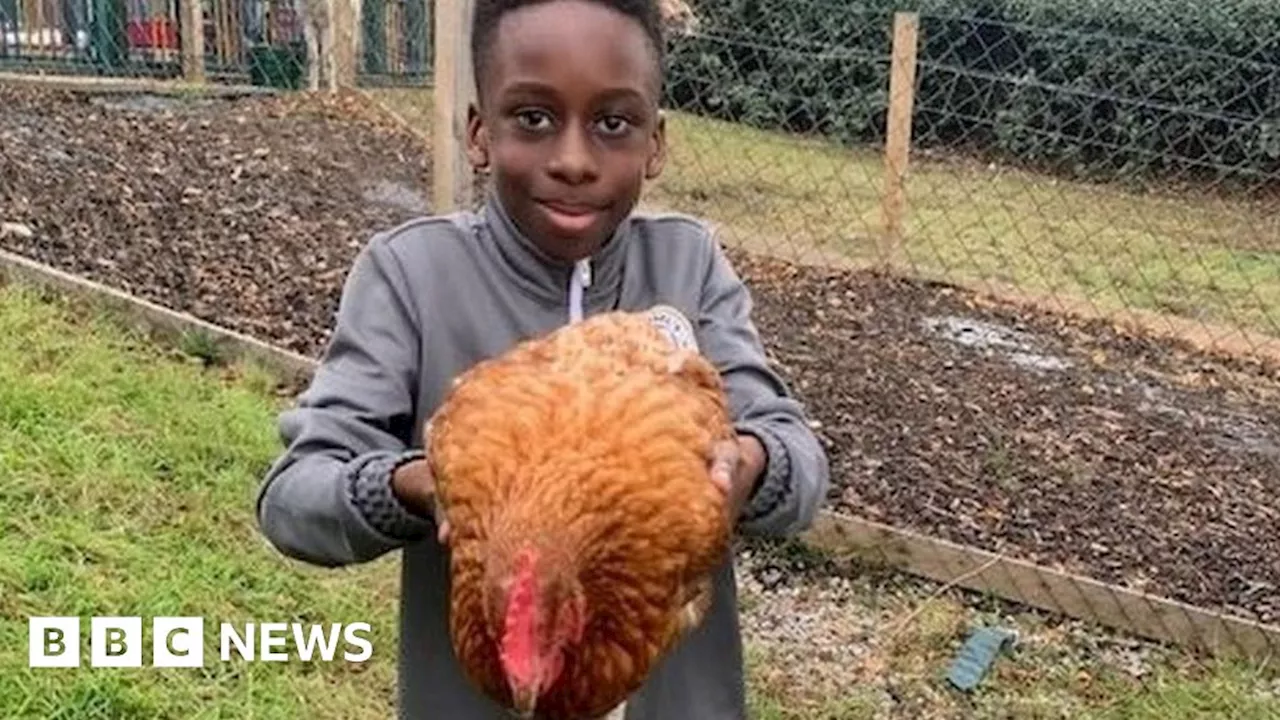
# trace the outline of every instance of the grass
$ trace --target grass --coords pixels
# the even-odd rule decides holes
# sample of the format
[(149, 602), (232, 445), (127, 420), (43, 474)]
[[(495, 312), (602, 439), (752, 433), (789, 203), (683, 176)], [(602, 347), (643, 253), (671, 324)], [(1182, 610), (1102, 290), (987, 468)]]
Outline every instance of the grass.
[[(322, 570), (283, 560), (259, 538), (251, 507), (259, 480), (278, 450), (274, 420), (283, 402), (272, 377), (255, 367), (208, 367), (202, 352), (166, 350), (83, 305), (11, 285), (0, 287), (0, 478), (0, 659), (0, 717), (67, 720), (119, 718), (386, 718), (393, 705), (397, 575), (393, 558), (345, 570)], [(1170, 663), (1154, 683), (1114, 680), (1103, 665), (1065, 651), (1072, 643), (1035, 631), (1044, 641), (1012, 660), (1002, 661), (976, 702), (946, 691), (938, 680), (964, 627), (976, 617), (971, 609), (950, 600), (929, 604), (901, 635), (874, 654), (882, 673), (911, 704), (903, 717), (995, 716), (998, 708), (1072, 707), (1071, 717), (1179, 718), (1228, 716), (1245, 720), (1275, 716), (1259, 690), (1266, 682), (1243, 670), (1198, 672)], [(212, 649), (208, 668), (196, 669), (28, 669), (26, 620), (31, 615), (142, 615), (200, 616), (206, 618), (206, 648), (217, 648), (217, 622), (371, 622), (374, 654), (368, 662), (220, 662)], [(847, 720), (880, 716), (884, 695), (855, 668), (823, 665), (827, 684), (795, 680), (778, 644), (755, 638), (749, 644), (751, 717), (763, 720)], [(854, 604), (831, 611), (839, 624), (870, 615), (900, 616), (922, 603), (926, 592), (899, 578), (896, 591), (866, 583)], [(767, 599), (744, 597), (744, 616), (752, 617)], [(1098, 681), (1080, 678), (1086, 672), (1099, 672)], [(983, 711), (965, 715), (966, 702)]]
[[(0, 294), (0, 478), (0, 649), (0, 718), (385, 718), (393, 687), (395, 573), (386, 561), (347, 571), (326, 572), (283, 561), (258, 538), (252, 512), (255, 486), (278, 449), (273, 422), (278, 405), (269, 376), (252, 368), (202, 370), (202, 361), (166, 353), (80, 308), (9, 287)], [(212, 661), (205, 669), (27, 669), (27, 615), (114, 615), (204, 616), (206, 623), (264, 621), (372, 622), (375, 657), (364, 666), (338, 660), (330, 664), (216, 662), (217, 627), (206, 627), (205, 642)]]
[[(1130, 308), (1171, 314), (1280, 336), (1280, 212), (1272, 205), (1165, 194), (1127, 192), (1114, 188), (1056, 180), (1028, 172), (914, 157), (909, 172), (903, 262), (929, 276), (983, 289), (992, 282), (1027, 293), (1071, 296), (1109, 312)], [(723, 225), (727, 241), (799, 260), (839, 257), (866, 264), (880, 257), (883, 159), (876, 149), (850, 149), (680, 113), (669, 114), (670, 158), (662, 176), (645, 191), (646, 204), (702, 215)], [(375, 90), (375, 96), (419, 129), (430, 131), (430, 95), (422, 90)]]
[[(1280, 334), (1280, 215), (1275, 208), (1221, 200), (1129, 192), (970, 163), (915, 160), (908, 176), (904, 260), (919, 271), (976, 287), (992, 281), (1035, 293), (1074, 294), (1108, 309), (1142, 308)], [(802, 257), (811, 248), (827, 248), (867, 263), (878, 258), (883, 156), (871, 149), (848, 149), (677, 113), (671, 120), (673, 147), (670, 165), (649, 194), (652, 202), (711, 217), (727, 225), (734, 239), (766, 238), (783, 245), (779, 250)]]

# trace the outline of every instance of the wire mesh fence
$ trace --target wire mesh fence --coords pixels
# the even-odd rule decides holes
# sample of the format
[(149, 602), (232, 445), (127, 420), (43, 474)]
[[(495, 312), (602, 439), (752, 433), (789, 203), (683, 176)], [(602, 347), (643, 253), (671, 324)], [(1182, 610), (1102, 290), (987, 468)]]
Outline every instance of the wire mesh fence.
[[(767, 306), (780, 296), (812, 307), (760, 321), (831, 443), (845, 546), (861, 557), (1037, 607), (1204, 651), (1268, 657), (1280, 647), (1280, 577), (1246, 558), (1274, 558), (1280, 547), (1262, 538), (1278, 516), (1275, 364), (1234, 375), (1189, 348), (1223, 350), (1235, 364), (1275, 356), (1280, 328), (1280, 93), (1279, 13), (1246, 2), (1216, 6), (1194, 22), (1184, 4), (918, 3), (908, 15), (898, 3), (704, 1), (696, 4), (697, 27), (671, 41), (667, 95), (673, 141), (671, 161), (646, 202), (712, 218), (728, 245), (823, 269), (807, 273), (748, 261), (744, 273)], [(964, 300), (925, 285), (901, 286), (855, 270), (887, 268), (896, 275), (955, 284)], [(1053, 310), (1106, 320), (1068, 337)], [(1032, 310), (991, 312), (968, 289), (1019, 302)], [(1140, 331), (1116, 343), (1114, 321), (1135, 320)]]
[[(1170, 3), (1160, 12), (1123, 3), (1069, 11), (1019, 4), (970, 12), (952, 2), (948, 12), (922, 12), (907, 62), (914, 75), (911, 98), (896, 100), (910, 119), (911, 158), (904, 179), (900, 258), (913, 272), (987, 287), (995, 285), (1087, 303), (1111, 313), (1138, 309), (1192, 320), (1218, 333), (1280, 335), (1280, 227), (1272, 210), (1280, 180), (1280, 68), (1272, 17), (1246, 5), (1223, 6), (1192, 33)], [(885, 173), (894, 5), (884, 4), (703, 2), (698, 31), (673, 43), (668, 97), (685, 135), (683, 161), (661, 195), (721, 219), (735, 235), (803, 260), (820, 249), (858, 261), (878, 260), (886, 248)]]
[[(728, 245), (823, 269), (813, 273), (748, 261), (744, 273), (767, 306), (778, 296), (811, 308), (761, 320), (781, 365), (789, 370), (828, 438), (838, 478), (836, 509), (857, 519), (852, 535), (861, 555), (1032, 605), (1204, 650), (1267, 656), (1280, 645), (1280, 577), (1245, 558), (1274, 558), (1279, 548), (1263, 535), (1278, 516), (1275, 365), (1235, 375), (1190, 348), (1224, 350), (1234, 364), (1275, 356), (1280, 330), (1280, 93), (1279, 13), (1244, 2), (1195, 11), (1180, 3), (910, 3), (763, 2), (706, 0), (696, 4), (697, 26), (670, 43), (667, 95), (673, 141), (671, 161), (645, 201), (714, 219)], [(877, 270), (959, 286), (961, 296), (856, 272), (832, 275), (831, 267)], [(1030, 310), (993, 312), (968, 289), (1019, 302)], [(1105, 320), (1067, 333), (1054, 310)], [(1116, 341), (1118, 320), (1135, 320), (1141, 331)], [(892, 530), (907, 527), (939, 540)]]
[[(1199, 6), (1183, 2), (882, 2), (700, 0), (689, 5), (697, 22), (672, 35), (667, 64), (669, 164), (644, 196), (646, 206), (692, 213), (716, 222), (755, 293), (771, 355), (806, 402), (833, 458), (835, 512), (814, 539), (831, 549), (963, 587), (1200, 650), (1265, 657), (1280, 646), (1279, 432), (1277, 370), (1254, 361), (1280, 352), (1280, 13), (1258, 1)], [(181, 75), (181, 38), (180, 8), (55, 4), (0, 0), (5, 36), (0, 63), (39, 62), (104, 72)], [(203, 56), (210, 78), (303, 88), (318, 51), (308, 45), (340, 4), (212, 0), (201, 7)], [(357, 84), (429, 86), (436, 4), (370, 0), (346, 6), (358, 39), (351, 48)], [(1110, 320), (1129, 318), (1172, 337), (1156, 340), (1103, 323), (1069, 324), (1051, 312), (1064, 309)], [(1027, 302), (1026, 312), (998, 308), (969, 289)], [(956, 287), (901, 281), (899, 277), (946, 281)], [(1204, 346), (1231, 351), (1224, 358), (1199, 353)]]

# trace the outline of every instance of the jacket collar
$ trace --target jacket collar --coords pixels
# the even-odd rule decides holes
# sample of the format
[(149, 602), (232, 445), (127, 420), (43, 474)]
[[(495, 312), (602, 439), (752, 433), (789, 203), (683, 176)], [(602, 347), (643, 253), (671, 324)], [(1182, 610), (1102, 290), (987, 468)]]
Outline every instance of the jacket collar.
[[(491, 190), (486, 193), (486, 200), (481, 212), (482, 223), (491, 237), (496, 259), (510, 278), (524, 290), (539, 299), (549, 303), (567, 307), (572, 277), (576, 266), (555, 258), (544, 252), (518, 229), (495, 191)], [(583, 292), (584, 301), (589, 302), (615, 293), (621, 281), (626, 246), (632, 233), (631, 218), (623, 220), (610, 238), (589, 258), (590, 270), (590, 282)]]

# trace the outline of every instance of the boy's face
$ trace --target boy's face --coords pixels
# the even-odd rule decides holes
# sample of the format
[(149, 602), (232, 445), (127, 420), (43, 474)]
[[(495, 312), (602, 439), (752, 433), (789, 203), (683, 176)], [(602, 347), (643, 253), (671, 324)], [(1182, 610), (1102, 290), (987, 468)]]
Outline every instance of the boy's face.
[(609, 8), (579, 0), (554, 0), (513, 10), (502, 18), (491, 43), (478, 108), (470, 109), (467, 152), (474, 167), (488, 167), (499, 196), (518, 227), (543, 250), (560, 259), (571, 262), (594, 253), (638, 202), (643, 181), (659, 175), (665, 150), (663, 123), (658, 108), (658, 71), (648, 37), (639, 22)]

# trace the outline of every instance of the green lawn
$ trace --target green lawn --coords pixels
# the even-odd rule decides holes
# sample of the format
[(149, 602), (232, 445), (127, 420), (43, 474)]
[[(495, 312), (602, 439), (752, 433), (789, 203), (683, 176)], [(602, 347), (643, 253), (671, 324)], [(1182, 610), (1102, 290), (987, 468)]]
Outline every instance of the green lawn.
[[(385, 718), (393, 687), (395, 579), (388, 562), (350, 571), (326, 572), (283, 561), (258, 537), (251, 512), (256, 483), (278, 449), (273, 422), (277, 406), (267, 375), (257, 371), (213, 372), (155, 348), (72, 305), (45, 302), (10, 287), (0, 293), (0, 497), (0, 718)], [(280, 665), (217, 661), (217, 628), (206, 628), (206, 669), (27, 669), (27, 615), (117, 615), (154, 615), (202, 616), (211, 622), (281, 621), (372, 622), (375, 658), (363, 666), (344, 662)]]
[[(925, 274), (982, 289), (991, 281), (1034, 294), (1051, 293), (1089, 300), (1105, 311), (1131, 308), (1168, 313), (1280, 336), (1280, 206), (1176, 195), (1139, 194), (977, 164), (934, 161), (913, 157), (907, 184), (904, 262)], [(646, 192), (646, 205), (699, 214), (723, 224), (728, 242), (798, 260), (829, 261), (832, 256), (860, 263), (877, 260), (881, 231), (882, 156), (876, 149), (849, 149), (674, 112), (670, 116), (671, 155), (665, 172)], [(375, 97), (421, 131), (430, 131), (430, 100), (428, 91), (396, 89), (374, 91)]]
[[(930, 162), (916, 157), (908, 176), (904, 260), (918, 270), (979, 288), (988, 280), (1036, 293), (1064, 293), (1086, 298), (1108, 309), (1138, 308), (1161, 311), (1280, 335), (1280, 208), (1219, 200), (1129, 193), (1115, 189), (1053, 180), (1030, 173), (966, 163)], [(649, 195), (650, 202), (714, 218), (729, 227), (731, 241), (775, 246), (777, 251), (802, 257), (812, 248), (826, 248), (862, 261), (875, 261), (881, 229), (882, 156), (874, 150), (851, 150), (686, 115), (672, 115), (672, 158), (667, 170)]]
[[(322, 570), (284, 561), (257, 535), (251, 505), (259, 479), (278, 450), (274, 418), (283, 401), (268, 373), (251, 368), (205, 368), (192, 357), (161, 349), (85, 307), (12, 286), (0, 286), (0, 555), (0, 717), (67, 720), (171, 718), (387, 718), (394, 694), (395, 558), (348, 570)], [(871, 662), (911, 704), (894, 717), (960, 717), (973, 702), (979, 716), (1059, 717), (1121, 718), (1275, 717), (1263, 695), (1270, 676), (1238, 668), (1203, 670), (1182, 659), (1157, 662), (1158, 682), (1134, 682), (1097, 654), (1107, 644), (1088, 635), (1069, 637), (1040, 621), (1017, 620), (1033, 642), (1027, 650), (1001, 663), (975, 701), (947, 691), (938, 680), (966, 626), (981, 615), (950, 598), (930, 603), (892, 642), (884, 641)], [(203, 669), (28, 669), (26, 618), (30, 615), (201, 615), (208, 622), (371, 622), (374, 656), (367, 664), (218, 661), (216, 627), (205, 629), (209, 666)], [(780, 640), (754, 635), (761, 615), (804, 617), (801, 595), (743, 593), (744, 622), (750, 631), (752, 717), (764, 720), (850, 720), (873, 717), (877, 701), (861, 669), (815, 654), (802, 635)], [(871, 618), (881, 627), (917, 611), (928, 592), (900, 578), (884, 585), (866, 579), (810, 629), (816, 639), (848, 636), (850, 642), (868, 642), (850, 623)]]

